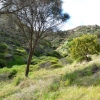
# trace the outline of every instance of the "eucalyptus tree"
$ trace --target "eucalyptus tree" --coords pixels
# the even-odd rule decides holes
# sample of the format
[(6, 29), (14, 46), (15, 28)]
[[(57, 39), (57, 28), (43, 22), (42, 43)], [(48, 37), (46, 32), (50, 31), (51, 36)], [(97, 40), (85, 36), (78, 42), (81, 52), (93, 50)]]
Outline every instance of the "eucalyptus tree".
[(5, 0), (4, 7), (6, 7), (6, 8), (5, 12), (3, 9), (1, 12), (1, 14), (5, 13), (6, 14), (13, 14), (15, 19), (14, 21), (18, 26), (20, 28), (21, 32), (26, 39), (28, 43), (30, 50), (26, 68), (25, 76), (28, 77), (29, 69), (30, 64), (32, 59), (32, 54), (33, 56), (34, 52), (36, 46), (39, 41), (43, 37), (51, 30), (56, 30), (62, 23), (67, 21), (70, 17), (67, 13), (62, 13), (62, 1), (60, 0), (26, 0)]

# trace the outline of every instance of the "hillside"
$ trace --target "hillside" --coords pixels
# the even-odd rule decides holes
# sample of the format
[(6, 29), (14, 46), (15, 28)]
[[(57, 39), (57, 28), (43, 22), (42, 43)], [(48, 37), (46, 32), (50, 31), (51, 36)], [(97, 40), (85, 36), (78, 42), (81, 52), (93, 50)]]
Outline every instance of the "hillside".
[[(100, 43), (100, 26), (96, 25), (89, 25), (85, 26), (79, 26), (73, 29), (63, 32), (62, 33), (61, 35), (60, 33), (60, 37), (62, 38), (58, 38), (62, 40), (62, 41), (58, 43), (60, 44), (56, 49), (56, 51), (62, 54), (66, 55), (66, 51), (67, 52), (65, 47), (68, 41), (68, 40), (72, 39), (76, 37), (78, 37), (84, 34), (89, 34), (87, 33), (92, 34), (97, 34), (98, 38), (98, 43)], [(58, 34), (59, 36), (59, 33)], [(56, 35), (56, 37), (57, 37), (57, 36)], [(60, 40), (59, 39), (59, 41), (60, 41)], [(54, 42), (54, 44), (55, 44), (55, 43)]]
[[(81, 35), (84, 34), (90, 33), (91, 34), (97, 34), (98, 36), (98, 40), (100, 43), (100, 26), (96, 25), (90, 25), (86, 26), (79, 26), (71, 30), (66, 31), (50, 32), (46, 35), (46, 37), (41, 39), (39, 42), (39, 43), (36, 48), (34, 54), (36, 56), (41, 56), (45, 55), (50, 56), (54, 56), (60, 58), (61, 58), (61, 57), (66, 51), (67, 50), (63, 48), (66, 44), (68, 39), (70, 39)], [(0, 34), (0, 43), (5, 43), (7, 46), (6, 57), (8, 62), (7, 63), (8, 67), (14, 66), (13, 65), (18, 63), (21, 64), (26, 64), (26, 62), (29, 50), (29, 47), (26, 40), (18, 30), (12, 29), (12, 30), (5, 27), (4, 29), (1, 25), (0, 31), (1, 29)], [(19, 59), (21, 60), (18, 60)]]
[[(46, 37), (41, 39), (35, 50), (31, 63), (29, 77), (27, 78), (24, 76), (25, 72), (26, 65), (29, 49), (26, 41), (23, 36), (17, 35), (18, 33), (14, 34), (13, 32), (1, 29), (0, 36), (0, 43), (7, 46), (7, 50), (5, 50), (5, 58), (1, 58), (6, 62), (6, 67), (2, 68), (0, 68), (0, 100), (100, 100), (100, 94), (99, 96), (100, 90), (100, 55), (90, 55), (91, 59), (89, 62), (85, 61), (82, 62), (72, 61), (72, 59), (67, 58), (67, 56), (62, 54), (67, 52), (65, 48), (61, 49), (66, 45), (68, 39), (71, 39), (80, 35), (89, 33), (92, 34), (97, 34), (99, 38), (98, 37), (98, 42), (99, 44), (100, 36), (100, 26), (96, 25), (90, 25), (88, 26), (80, 26), (75, 28), (71, 30), (66, 31), (50, 32), (50, 33), (46, 35)], [(1, 47), (0, 50), (2, 49)], [(65, 51), (62, 50), (64, 49)]]
[[(96, 25), (89, 25), (87, 26), (79, 26), (71, 30), (66, 31), (50, 32), (46, 35), (46, 37), (41, 39), (35, 50), (34, 55), (37, 56), (45, 55), (50, 56), (54, 56), (60, 58), (63, 54), (67, 55), (65, 53), (66, 51), (66, 47), (65, 49), (63, 48), (66, 44), (68, 39), (69, 39), (79, 36), (83, 34), (91, 33), (92, 34), (97, 34), (98, 36), (98, 40), (100, 43), (100, 26)], [(29, 47), (26, 40), (18, 30), (12, 29), (12, 30), (8, 28), (1, 26), (0, 31), (1, 29), (0, 34), (0, 43), (4, 42), (7, 46), (6, 57), (8, 62), (7, 63), (8, 67), (14, 66), (13, 65), (18, 63), (21, 64), (26, 64), (26, 62), (29, 50)]]

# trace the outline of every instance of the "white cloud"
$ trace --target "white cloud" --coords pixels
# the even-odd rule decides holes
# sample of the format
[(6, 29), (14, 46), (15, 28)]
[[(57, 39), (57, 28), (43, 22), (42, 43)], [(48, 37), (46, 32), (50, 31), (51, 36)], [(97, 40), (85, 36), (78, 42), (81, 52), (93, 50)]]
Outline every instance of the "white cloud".
[(71, 17), (69, 21), (64, 25), (63, 30), (65, 30), (73, 28), (80, 25), (92, 25), (96, 24), (100, 25), (100, 0), (63, 0), (64, 4), (63, 2), (63, 6), (64, 12), (70, 13), (69, 14)]

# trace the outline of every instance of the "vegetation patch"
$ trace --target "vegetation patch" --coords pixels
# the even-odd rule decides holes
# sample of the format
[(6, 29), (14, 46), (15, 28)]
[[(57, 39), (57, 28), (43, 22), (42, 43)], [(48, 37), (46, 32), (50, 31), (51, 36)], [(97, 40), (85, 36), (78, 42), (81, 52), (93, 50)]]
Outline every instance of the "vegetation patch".
[(51, 68), (60, 68), (64, 67), (60, 64), (54, 64), (49, 67)]
[(91, 54), (95, 54), (99, 52), (98, 49), (98, 47), (99, 43), (98, 45), (97, 35), (87, 34), (85, 35), (81, 35), (83, 36), (75, 38), (70, 42), (69, 42), (68, 46), (69, 44), (69, 50), (71, 57), (75, 59), (79, 58), (81, 58), (77, 60), (83, 60), (90, 61), (91, 60), (88, 56)]

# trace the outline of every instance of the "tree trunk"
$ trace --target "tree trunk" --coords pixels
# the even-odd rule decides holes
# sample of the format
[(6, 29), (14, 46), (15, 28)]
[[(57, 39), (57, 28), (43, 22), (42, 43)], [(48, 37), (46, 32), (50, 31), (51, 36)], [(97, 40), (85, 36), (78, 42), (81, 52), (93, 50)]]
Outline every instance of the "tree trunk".
[(29, 55), (26, 68), (25, 76), (28, 77), (29, 69), (31, 62), (33, 54), (34, 53), (35, 47), (37, 44), (37, 42), (39, 38), (36, 39), (33, 46), (32, 45), (32, 35), (31, 37), (31, 45)]
[(34, 51), (30, 50), (28, 59), (26, 69), (25, 76), (28, 77), (29, 69), (30, 64), (32, 59), (33, 52)]

